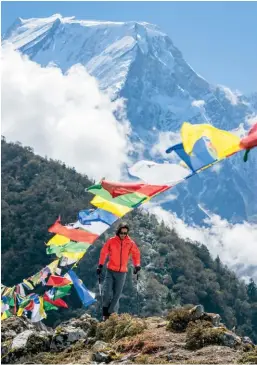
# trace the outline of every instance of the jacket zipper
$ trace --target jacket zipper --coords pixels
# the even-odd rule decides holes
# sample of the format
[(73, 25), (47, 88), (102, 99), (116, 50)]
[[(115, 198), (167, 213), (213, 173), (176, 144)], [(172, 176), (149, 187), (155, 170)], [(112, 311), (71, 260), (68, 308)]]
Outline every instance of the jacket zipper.
[(120, 257), (120, 270), (118, 271), (121, 271), (122, 261), (122, 241), (121, 239), (121, 244)]

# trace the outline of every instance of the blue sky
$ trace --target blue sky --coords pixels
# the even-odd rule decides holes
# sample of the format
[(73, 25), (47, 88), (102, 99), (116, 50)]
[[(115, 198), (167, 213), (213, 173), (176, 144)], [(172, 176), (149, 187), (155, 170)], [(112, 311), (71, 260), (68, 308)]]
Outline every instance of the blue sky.
[(186, 61), (202, 76), (212, 83), (225, 85), (233, 89), (237, 89), (246, 93), (257, 91), (257, 42), (256, 38), (257, 32), (256, 24), (257, 14), (257, 2), (142, 2), (138, 1), (126, 2), (96, 2), (56, 1), (46, 2), (14, 2), (2, 1), (2, 32), (3, 34), (18, 16), (25, 18), (34, 17), (46, 17), (59, 12), (64, 16), (74, 16), (79, 19), (90, 19), (120, 21), (126, 21), (131, 20), (144, 21), (156, 24), (171, 37), (174, 43), (182, 52)]

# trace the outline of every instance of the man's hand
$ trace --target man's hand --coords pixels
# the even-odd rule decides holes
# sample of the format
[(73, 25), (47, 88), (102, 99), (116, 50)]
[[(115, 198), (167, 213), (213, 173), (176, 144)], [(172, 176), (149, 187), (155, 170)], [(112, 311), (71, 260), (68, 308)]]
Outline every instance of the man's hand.
[(99, 264), (97, 270), (96, 269), (97, 275), (100, 275), (102, 271), (103, 265)]
[(141, 266), (136, 266), (134, 269), (134, 274), (136, 274), (141, 270)]

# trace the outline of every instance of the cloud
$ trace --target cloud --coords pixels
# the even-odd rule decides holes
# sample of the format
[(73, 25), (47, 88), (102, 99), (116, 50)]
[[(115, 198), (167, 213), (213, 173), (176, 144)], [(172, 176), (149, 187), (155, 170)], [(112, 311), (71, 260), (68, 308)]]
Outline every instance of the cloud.
[(217, 86), (224, 92), (226, 98), (230, 101), (232, 105), (237, 105), (239, 102), (239, 96), (241, 96), (241, 94), (238, 90), (234, 91), (233, 91), (227, 87), (226, 87), (222, 85)]
[(256, 123), (257, 123), (257, 115), (255, 114), (250, 115), (246, 116), (245, 121), (248, 126), (251, 127)]
[(239, 137), (242, 138), (247, 134), (247, 130), (245, 128), (243, 123), (240, 123), (238, 127), (237, 128), (230, 131), (230, 132)]
[(208, 211), (206, 215), (206, 222), (209, 226), (208, 227), (192, 226), (188, 225), (185, 223), (175, 215), (166, 211), (162, 208), (148, 203), (146, 207), (151, 213), (155, 214), (158, 220), (162, 220), (169, 226), (173, 228), (181, 238), (199, 242), (207, 246), (211, 254), (214, 258), (218, 255), (224, 264), (228, 265), (233, 270), (242, 278), (246, 280), (252, 277), (257, 281), (257, 224), (251, 224), (247, 222), (240, 224), (231, 224), (226, 220), (221, 218), (217, 215), (213, 214)]
[[(11, 48), (10, 44), (2, 48), (2, 133), (9, 141), (19, 141), (23, 144), (31, 146), (37, 154), (64, 161), (68, 166), (75, 167), (78, 172), (82, 172), (93, 178), (98, 179), (104, 176), (111, 179), (118, 179), (120, 175), (120, 169), (123, 163), (129, 163), (127, 153), (129, 148), (128, 137), (131, 127), (124, 117), (124, 108), (121, 100), (112, 103), (109, 98), (100, 91), (96, 79), (88, 74), (82, 65), (74, 65), (64, 75), (58, 67), (51, 66), (44, 68)], [(114, 112), (121, 117), (120, 123), (114, 116)]]
[(217, 163), (213, 165), (210, 169), (212, 171), (218, 174), (222, 169), (223, 165), (221, 163)]
[(200, 108), (204, 106), (205, 105), (205, 101), (203, 100), (192, 100), (194, 101), (190, 104), (193, 106)]
[(170, 146), (181, 142), (181, 139), (180, 132), (160, 132), (158, 137), (158, 141), (152, 148), (150, 152), (153, 157), (162, 157), (170, 160), (171, 155), (167, 155), (165, 151)]

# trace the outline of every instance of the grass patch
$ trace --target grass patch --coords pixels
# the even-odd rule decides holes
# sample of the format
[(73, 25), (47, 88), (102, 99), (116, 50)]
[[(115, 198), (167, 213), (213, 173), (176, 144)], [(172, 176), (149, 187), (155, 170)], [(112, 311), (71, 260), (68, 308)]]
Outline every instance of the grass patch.
[(131, 352), (129, 351), (135, 352), (142, 349), (145, 345), (145, 342), (138, 338), (136, 338), (131, 340), (127, 339), (121, 342), (116, 345), (117, 350), (121, 352)]
[(96, 331), (96, 338), (104, 341), (109, 342), (113, 340), (117, 340), (129, 336), (134, 336), (144, 331), (146, 324), (144, 320), (130, 316), (129, 314), (123, 314), (119, 316), (119, 315), (115, 313), (110, 316), (110, 318), (106, 321), (98, 324)]
[(255, 348), (253, 350), (243, 354), (241, 358), (239, 359), (239, 363), (246, 364), (257, 364), (257, 346), (255, 346)]
[(135, 358), (134, 363), (139, 364), (167, 364), (170, 363), (166, 360), (162, 358), (153, 358), (148, 355), (144, 354), (141, 354)]
[(168, 313), (167, 317), (168, 323), (166, 328), (171, 331), (178, 332), (184, 332), (186, 329), (192, 317), (190, 310), (190, 308), (186, 307), (180, 307), (182, 308), (177, 308)]
[(190, 322), (187, 328), (186, 343), (186, 348), (192, 350), (200, 349), (205, 346), (212, 345), (222, 345), (222, 336), (226, 331), (226, 327), (213, 328), (212, 324), (208, 321), (199, 321), (194, 322)]

